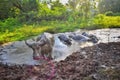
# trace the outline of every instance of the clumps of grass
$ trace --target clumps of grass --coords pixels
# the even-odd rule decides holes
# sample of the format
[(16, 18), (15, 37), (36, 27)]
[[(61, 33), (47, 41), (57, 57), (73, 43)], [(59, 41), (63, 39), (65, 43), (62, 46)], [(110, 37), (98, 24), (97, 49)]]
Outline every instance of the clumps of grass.
[(4, 32), (7, 31), (5, 30), (14, 31), (14, 29), (20, 27), (21, 25), (21, 24), (17, 18), (7, 18), (9, 19), (3, 20), (1, 21), (0, 19), (0, 32)]
[(23, 25), (22, 27), (18, 28), (17, 28), (13, 31), (12, 32), (8, 30), (7, 30), (4, 32), (0, 33), (0, 43), (2, 44), (3, 43), (15, 41), (20, 40), (26, 39), (31, 37), (32, 36), (38, 35), (43, 32), (49, 29), (50, 27), (45, 26), (43, 27), (35, 27), (31, 25)]
[(120, 28), (120, 16), (106, 16), (102, 14), (100, 14), (96, 16), (93, 20), (91, 26), (93, 25), (95, 28)]
[(96, 16), (92, 18), (87, 21), (83, 22), (80, 24), (81, 28), (86, 29), (95, 29), (108, 28), (120, 28), (120, 16), (107, 16), (103, 14), (100, 14), (96, 15)]

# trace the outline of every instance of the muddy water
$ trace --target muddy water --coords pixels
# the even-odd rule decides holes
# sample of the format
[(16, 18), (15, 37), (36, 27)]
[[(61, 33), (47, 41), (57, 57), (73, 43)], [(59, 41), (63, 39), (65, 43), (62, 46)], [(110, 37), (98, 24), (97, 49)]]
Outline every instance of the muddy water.
[[(102, 29), (90, 31), (88, 32), (91, 33), (95, 35), (99, 38), (99, 42), (105, 43), (110, 42), (120, 42), (120, 28), (116, 28), (118, 29)], [(119, 37), (119, 38), (118, 39), (118, 37)]]
[(33, 61), (32, 54), (32, 49), (28, 48), (25, 44), (24, 41), (16, 41), (18, 42), (8, 43), (10, 44), (5, 44), (3, 50), (1, 52), (2, 55), (0, 57), (1, 57), (1, 61), (5, 63), (18, 64), (30, 64), (31, 65), (39, 63), (38, 62), (34, 60)]
[(53, 50), (52, 55), (55, 61), (58, 61), (63, 60), (68, 56), (74, 52), (80, 49), (78, 48), (80, 47), (79, 44), (76, 43), (75, 45), (75, 41), (74, 43), (73, 41), (71, 46), (68, 46), (64, 44), (58, 39), (57, 35), (55, 35), (55, 43), (53, 47)]
[[(32, 49), (27, 46), (26, 45), (24, 42), (25, 41), (16, 41), (16, 42), (4, 44), (1, 48), (0, 46), (0, 61), (4, 63), (17, 64), (26, 64), (30, 65), (39, 64), (43, 62), (41, 61), (39, 61), (33, 60), (32, 55)], [(83, 43), (79, 43), (74, 41), (72, 41), (72, 45), (70, 46), (68, 46), (64, 44), (57, 38), (57, 34), (53, 35), (55, 36), (55, 43), (53, 49), (52, 56), (56, 62), (57, 61), (64, 60), (67, 56), (78, 50), (79, 50), (80, 46), (81, 47), (91, 46), (95, 44), (87, 42)], [(99, 40), (99, 43), (104, 42), (102, 43), (113, 42), (120, 42), (120, 28), (116, 29), (101, 29), (89, 31), (85, 31), (88, 33), (93, 34), (97, 36)], [(82, 30), (78, 30), (74, 32), (80, 34), (84, 31), (83, 30), (81, 31)], [(69, 34), (69, 32), (68, 32), (64, 34)]]

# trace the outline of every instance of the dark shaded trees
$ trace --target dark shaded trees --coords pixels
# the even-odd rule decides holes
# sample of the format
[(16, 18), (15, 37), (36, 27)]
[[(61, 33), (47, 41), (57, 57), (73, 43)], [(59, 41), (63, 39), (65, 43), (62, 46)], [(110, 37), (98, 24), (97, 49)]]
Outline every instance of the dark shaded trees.
[(118, 12), (120, 12), (120, 0), (100, 0), (99, 5), (99, 9), (100, 13), (104, 13), (108, 11), (111, 11), (115, 13)]
[(35, 12), (38, 10), (38, 1), (40, 0), (0, 0), (0, 19), (5, 19), (11, 17), (16, 17), (22, 15), (23, 16), (27, 16), (25, 17), (30, 16), (31, 12), (33, 14), (32, 12), (36, 11)]
[(8, 0), (0, 0), (0, 19), (5, 19), (12, 16), (14, 12), (12, 12), (12, 7), (13, 7), (11, 2)]

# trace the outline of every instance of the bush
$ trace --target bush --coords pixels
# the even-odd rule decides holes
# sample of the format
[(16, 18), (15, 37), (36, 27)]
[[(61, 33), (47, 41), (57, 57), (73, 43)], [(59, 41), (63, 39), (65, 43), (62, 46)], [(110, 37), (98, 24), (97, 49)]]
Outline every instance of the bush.
[(6, 30), (13, 31), (16, 27), (16, 26), (20, 25), (20, 24), (17, 18), (9, 18), (3, 21), (0, 21), (0, 30), (1, 32), (5, 32)]
[(15, 41), (20, 40), (26, 39), (36, 35), (38, 35), (43, 32), (49, 29), (51, 27), (46, 26), (42, 27), (43, 26), (28, 25), (23, 25), (20, 27), (15, 29), (15, 30), (11, 32), (7, 30), (4, 32), (0, 32), (0, 45), (2, 43)]
[(116, 13), (112, 14), (115, 16), (120, 16), (120, 12), (118, 12)]
[(92, 21), (92, 22), (91, 26), (95, 26), (97, 28), (116, 28), (120, 27), (120, 16), (109, 16), (101, 15), (97, 15)]
[(104, 14), (107, 16), (120, 16), (120, 13), (118, 12), (114, 13), (111, 11), (109, 11)]
[(113, 12), (111, 11), (109, 11), (104, 14), (107, 16), (113, 16)]

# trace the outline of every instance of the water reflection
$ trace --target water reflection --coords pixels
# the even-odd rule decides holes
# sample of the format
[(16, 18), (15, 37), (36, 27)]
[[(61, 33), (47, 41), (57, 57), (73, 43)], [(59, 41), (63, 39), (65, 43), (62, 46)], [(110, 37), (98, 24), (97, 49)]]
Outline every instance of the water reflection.
[(69, 55), (68, 51), (69, 47), (61, 42), (57, 35), (55, 35), (54, 40), (55, 38), (55, 43), (53, 47), (53, 50), (52, 55), (56, 62), (57, 61), (65, 59), (65, 57), (68, 53)]

